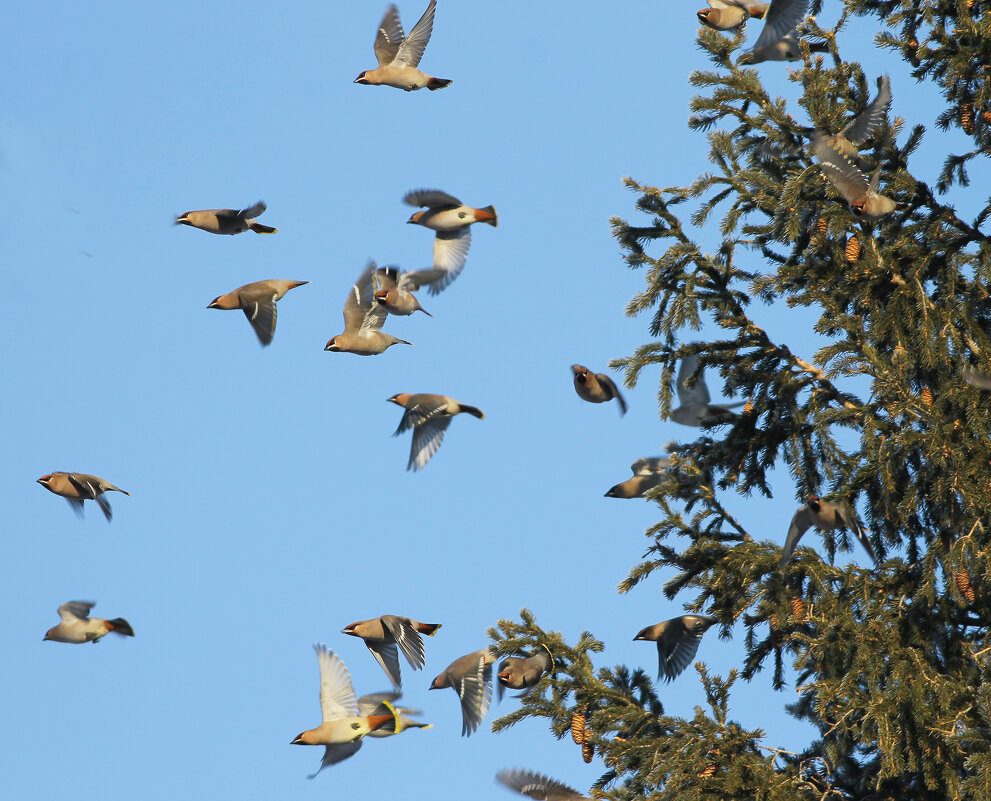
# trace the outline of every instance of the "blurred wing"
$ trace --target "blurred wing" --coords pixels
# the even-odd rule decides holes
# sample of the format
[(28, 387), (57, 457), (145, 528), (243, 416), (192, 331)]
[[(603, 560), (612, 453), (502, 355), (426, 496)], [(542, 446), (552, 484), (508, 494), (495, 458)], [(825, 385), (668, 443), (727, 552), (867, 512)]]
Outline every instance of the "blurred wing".
[[(378, 693), (368, 694), (361, 696), (358, 700), (359, 716), (367, 716), (373, 714), (376, 709), (385, 701), (393, 704), (401, 698), (401, 692), (380, 692)], [(409, 713), (410, 710), (403, 710)]]
[(401, 274), (399, 281), (399, 288), (406, 291), (415, 292), (425, 285), (431, 284), (444, 278), (446, 274), (445, 270), (435, 269), (430, 270), (421, 270)]
[(779, 564), (779, 568), (783, 568), (789, 560), (802, 536), (813, 523), (813, 518), (811, 510), (806, 506), (802, 506), (796, 512), (791, 522), (782, 554)]
[(421, 669), (425, 662), (425, 652), (422, 639), (409, 619), (391, 615), (381, 617), (383, 623), (395, 639), (396, 643), (410, 665), (415, 670)]
[(773, 45), (794, 31), (805, 15), (807, 10), (809, 0), (773, 0), (764, 18), (765, 23), (761, 33), (754, 47), (755, 51)]
[(388, 315), (388, 310), (376, 301), (365, 313), (364, 317), (359, 327), (359, 331), (377, 331), (381, 329)]
[(621, 413), (625, 414), (627, 410), (627, 405), (617, 386), (609, 376), (605, 374), (595, 374), (595, 378), (599, 381), (599, 383), (605, 386), (617, 400), (621, 409)]
[(664, 457), (647, 457), (636, 460), (631, 467), (632, 472), (636, 475), (654, 475), (659, 473), (670, 466), (671, 462), (670, 458)]
[(325, 753), (317, 772), (308, 776), (309, 780), (315, 778), (323, 768), (336, 764), (354, 755), (362, 747), (362, 741), (359, 739), (354, 741), (345, 743), (325, 745)]
[(406, 469), (415, 471), (423, 468), (439, 448), (442, 443), (446, 430), (451, 421), (451, 417), (444, 416), (430, 419), (414, 427), (410, 458)]
[(374, 43), (374, 51), (379, 66), (392, 63), (396, 57), (404, 38), (404, 34), (396, 6), (392, 4), (386, 12), (380, 24)]
[(688, 387), (687, 382), (695, 372), (698, 362), (698, 354), (692, 354), (683, 359), (679, 370), (676, 387), (680, 405), (685, 406), (705, 406), (709, 404), (710, 396), (704, 381), (704, 368), (699, 374), (692, 387)]
[(270, 297), (250, 300), (242, 299), (242, 309), (245, 315), (263, 346), (270, 344), (273, 338), (277, 319), (276, 295), (273, 291)]
[(536, 772), (525, 770), (512, 769), (499, 771), (496, 775), (496, 779), (506, 787), (518, 793), (540, 801), (567, 801), (586, 798), (569, 786)]
[(401, 675), (397, 649), (394, 643), (386, 643), (371, 641), (365, 641), (366, 645), (373, 656), (385, 672), (390, 681), (397, 690), (401, 688)]
[(321, 679), (320, 700), (324, 722), (326, 722), (357, 715), (358, 709), (356, 697), (348, 671), (342, 660), (321, 643), (313, 646), (318, 658)]
[(382, 267), (377, 269), (372, 277), (373, 284), (372, 288), (373, 292), (382, 291), (388, 291), (398, 286), (397, 281), (401, 277), (397, 268), (393, 266)]
[(71, 601), (62, 604), (58, 607), (57, 612), (63, 622), (78, 619), (84, 620), (88, 618), (89, 612), (96, 602), (75, 601)]
[(991, 374), (986, 373), (968, 365), (961, 370), (961, 374), (966, 383), (983, 390), (991, 390)]
[(427, 8), (407, 37), (403, 41), (395, 58), (395, 63), (404, 64), (415, 68), (419, 64), (426, 46), (430, 40), (436, 4), (436, 0), (430, 0)]
[(407, 204), (416, 207), (441, 208), (462, 206), (461, 201), (445, 192), (434, 189), (422, 189), (410, 191), (406, 194), (402, 200)]
[(853, 513), (847, 508), (841, 505), (836, 505), (837, 513), (846, 528), (852, 531), (858, 540), (871, 558), (875, 565), (878, 564), (878, 559), (873, 548), (872, 544)]
[(262, 214), (267, 208), (266, 204), (261, 200), (252, 206), (238, 211), (236, 216), (242, 219), (252, 219)]
[(95, 499), (100, 489), (92, 481), (71, 473), (67, 475), (67, 479), (82, 497), (90, 499)]
[(448, 674), (449, 681), (461, 699), (463, 718), (462, 736), (469, 735), (476, 730), (488, 711), (492, 695), (492, 664), (486, 661), (485, 656), (480, 656), (477, 667), (474, 672), (468, 672), (460, 678), (456, 678)]
[(686, 630), (675, 637), (662, 637), (657, 643), (659, 658), (659, 676), (663, 676), (666, 682), (670, 682), (686, 668), (695, 656), (704, 632), (700, 630), (694, 632)]
[(374, 297), (373, 293), (372, 276), (376, 268), (375, 261), (370, 261), (366, 268), (351, 287), (345, 303), (343, 311), (346, 331), (351, 332), (356, 331), (363, 326), (368, 311), (372, 308)]
[(462, 228), (446, 232), (437, 232), (434, 242), (433, 261), (434, 268), (442, 270), (444, 274), (443, 278), (429, 285), (430, 295), (437, 295), (453, 281), (464, 267), (471, 242), (471, 234), (470, 227), (466, 226)]
[(864, 196), (868, 191), (869, 183), (866, 177), (849, 158), (842, 154), (829, 144), (826, 138), (817, 135), (814, 139), (813, 148), (825, 176), (844, 197), (849, 202)]
[(885, 75), (878, 80), (878, 94), (874, 101), (841, 132), (853, 144), (859, 146), (872, 136), (884, 118), (892, 99), (889, 76)]

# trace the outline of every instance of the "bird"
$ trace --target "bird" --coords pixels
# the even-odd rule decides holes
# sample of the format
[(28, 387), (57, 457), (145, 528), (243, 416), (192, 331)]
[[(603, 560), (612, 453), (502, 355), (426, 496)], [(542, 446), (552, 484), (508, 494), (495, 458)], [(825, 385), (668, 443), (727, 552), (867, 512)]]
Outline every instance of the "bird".
[(382, 701), (388, 714), (361, 714), (348, 670), (342, 660), (321, 642), (313, 646), (319, 662), (321, 680), (320, 699), (322, 714), (322, 722), (318, 727), (302, 732), (292, 740), (290, 744), (309, 745), (325, 745), (325, 753), (317, 772), (307, 777), (313, 779), (323, 768), (349, 758), (361, 748), (361, 738), (374, 731), (387, 727), (394, 729), (398, 727), (398, 714), (388, 701)]
[(343, 311), (346, 331), (330, 339), (326, 344), (324, 350), (334, 352), (348, 352), (363, 356), (367, 356), (380, 354), (394, 344), (403, 344), (412, 345), (412, 343), (385, 333), (380, 330), (389, 312), (375, 300), (372, 277), (376, 269), (375, 261), (371, 261), (353, 285), (347, 297)]
[(735, 29), (744, 25), (749, 18), (761, 19), (768, 9), (768, 3), (745, 0), (707, 0), (709, 8), (698, 11), (697, 17), (701, 23), (714, 30), (723, 31)]
[(241, 308), (255, 332), (262, 346), (266, 346), (271, 343), (274, 336), (277, 318), (276, 302), (290, 290), (308, 283), (308, 281), (296, 281), (281, 279), (271, 279), (246, 284), (229, 293), (217, 297), (208, 305), (208, 309), (232, 310)]
[(398, 268), (389, 266), (377, 269), (373, 277), (374, 296), (377, 301), (390, 314), (401, 316), (411, 315), (418, 310), (431, 317), (433, 316), (423, 308), (414, 294), (420, 287), (444, 277), (444, 270), (427, 270), (408, 272), (400, 272)]
[(57, 611), (61, 619), (60, 623), (48, 630), (42, 640), (69, 643), (96, 642), (111, 631), (123, 636), (135, 636), (131, 625), (124, 618), (105, 619), (88, 617), (89, 613), (96, 602), (82, 601), (69, 601), (59, 606)]
[(78, 516), (83, 517), (84, 500), (95, 500), (105, 516), (108, 522), (112, 520), (112, 508), (103, 493), (110, 491), (118, 491), (130, 497), (130, 493), (97, 476), (82, 473), (54, 472), (40, 477), (37, 482), (50, 491), (65, 498)]
[(558, 781), (533, 771), (517, 769), (503, 769), (496, 774), (496, 780), (511, 790), (539, 801), (587, 801), (587, 797), (570, 787)]
[[(809, 0), (772, 0), (764, 16), (765, 24), (754, 47), (749, 51), (741, 55), (738, 64), (756, 64), (768, 61), (791, 61), (800, 60), (802, 56), (796, 28), (805, 16), (808, 6)], [(810, 52), (828, 52), (828, 45), (824, 42), (809, 43)]]
[(814, 152), (827, 179), (843, 196), (852, 212), (858, 217), (870, 220), (878, 219), (891, 213), (896, 210), (905, 210), (907, 206), (879, 193), (880, 170), (876, 169), (869, 181), (853, 160), (838, 149), (836, 144), (830, 144), (827, 137), (821, 137), (813, 142)]
[[(862, 171), (869, 169), (870, 165), (859, 156), (858, 148), (875, 133), (884, 118), (892, 100), (889, 76), (883, 75), (877, 81), (878, 93), (874, 100), (858, 115), (851, 120), (839, 133), (831, 135), (820, 129), (811, 129), (813, 152), (829, 154), (830, 149), (852, 161)], [(804, 130), (809, 133), (809, 129)]]
[(554, 662), (550, 649), (546, 645), (541, 644), (542, 649), (525, 658), (511, 656), (504, 659), (498, 666), (497, 679), (497, 698), (501, 701), (504, 689), (523, 690), (535, 686), (547, 671), (553, 668)]
[(613, 486), (605, 493), (605, 497), (625, 499), (644, 498), (648, 490), (660, 484), (666, 476), (666, 470), (672, 465), (672, 459), (668, 457), (647, 457), (636, 460), (631, 466), (634, 475), (625, 481)]
[(497, 657), (487, 648), (459, 657), (434, 679), (429, 690), (452, 687), (460, 697), (463, 719), (462, 736), (470, 736), (478, 727), (488, 710), (491, 701), (492, 689), (492, 665)]
[(744, 403), (710, 405), (710, 395), (704, 381), (704, 368), (700, 369), (693, 385), (689, 386), (688, 381), (696, 372), (698, 364), (698, 354), (690, 354), (682, 360), (677, 379), (676, 388), (680, 406), (671, 412), (670, 417), (674, 421), (684, 425), (701, 427), (704, 422), (728, 416), (735, 417), (729, 410)]
[(413, 436), (407, 470), (416, 471), (423, 468), (439, 448), (453, 416), (460, 413), (467, 413), (479, 419), (484, 419), (485, 415), (480, 409), (460, 402), (447, 396), (423, 393), (413, 394), (399, 393), (386, 400), (405, 408), (405, 412), (393, 436), (396, 436), (412, 428)]
[(440, 628), (442, 624), (425, 624), (403, 616), (385, 615), (380, 617), (353, 623), (342, 629), (342, 633), (361, 638), (397, 690), (401, 688), (401, 679), (398, 652), (400, 649), (413, 670), (420, 670), (424, 664), (424, 647), (421, 633), (431, 636)]
[(258, 234), (275, 234), (279, 229), (258, 223), (254, 218), (261, 215), (268, 207), (262, 200), (252, 206), (241, 210), (227, 209), (216, 209), (192, 211), (185, 212), (176, 219), (176, 224), (182, 224), (215, 234), (222, 235), (233, 235), (241, 233), (250, 229)]
[[(375, 738), (389, 737), (402, 732), (409, 728), (417, 728), (422, 729), (431, 728), (433, 724), (425, 723), (407, 717), (407, 715), (420, 715), (422, 711), (408, 708), (392, 706), (398, 716), (395, 729), (389, 726), (371, 731), (367, 736)], [(381, 713), (383, 701), (394, 705), (402, 695), (398, 692), (385, 692), (362, 696), (358, 699), (359, 713), (365, 715), (376, 713)]]
[(606, 374), (593, 374), (588, 368), (574, 363), (571, 367), (575, 389), (580, 398), (592, 403), (602, 403), (616, 398), (619, 405), (621, 416), (627, 412), (627, 404), (612, 379)]
[(979, 389), (986, 390), (991, 390), (991, 375), (968, 365), (961, 370), (961, 374), (965, 382)]
[(431, 37), (436, 0), (430, 0), (427, 8), (407, 37), (404, 33), (395, 3), (389, 6), (381, 22), (374, 43), (374, 50), (378, 65), (376, 69), (362, 71), (353, 83), (368, 85), (385, 85), (409, 91), (427, 88), (432, 91), (447, 87), (453, 81), (433, 77), (416, 68)]
[(798, 509), (792, 519), (778, 568), (783, 569), (791, 557), (801, 537), (810, 527), (814, 526), (822, 530), (850, 529), (876, 565), (878, 560), (870, 541), (859, 524), (854, 514), (846, 507), (825, 501), (814, 495), (809, 497), (806, 503)]
[(678, 617), (644, 628), (635, 636), (634, 640), (656, 641), (659, 659), (658, 679), (662, 677), (669, 682), (679, 675), (688, 665), (695, 656), (703, 634), (713, 625), (718, 622), (718, 618), (710, 616), (689, 614)]

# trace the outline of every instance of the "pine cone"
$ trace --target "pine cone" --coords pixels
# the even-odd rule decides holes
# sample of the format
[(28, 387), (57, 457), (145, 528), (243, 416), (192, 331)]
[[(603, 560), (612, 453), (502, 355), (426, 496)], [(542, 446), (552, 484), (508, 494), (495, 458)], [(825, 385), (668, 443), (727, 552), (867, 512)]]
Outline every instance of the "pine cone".
[(710, 764), (696, 775), (700, 778), (710, 778), (716, 773), (717, 769), (717, 764)]
[(594, 745), (589, 742), (583, 742), (582, 745), (582, 756), (585, 763), (591, 763), (594, 756)]
[(960, 109), (959, 118), (961, 127), (967, 135), (972, 135), (974, 132), (974, 112), (973, 105), (969, 103), (965, 103)]
[(846, 245), (845, 252), (846, 262), (855, 262), (859, 257), (861, 248), (859, 240), (855, 234), (848, 239)]
[(965, 571), (959, 571), (954, 574), (954, 580), (960, 593), (969, 604), (975, 604), (976, 596), (969, 574)]
[(933, 404), (933, 396), (932, 392), (928, 387), (924, 387), (921, 392), (921, 400), (925, 406), (931, 408)]
[(984, 111), (981, 115), (982, 119), (986, 124), (991, 125), (991, 111)]
[(743, 409), (743, 414), (751, 414), (753, 411), (753, 404), (749, 398), (745, 403)]
[(790, 602), (791, 616), (796, 619), (804, 620), (806, 616), (806, 606), (804, 602), (801, 598), (793, 598)]
[(573, 714), (571, 724), (571, 734), (575, 744), (582, 745), (586, 742), (587, 738), (586, 717), (584, 713), (576, 710)]
[(828, 233), (828, 226), (827, 221), (821, 217), (816, 220), (814, 231), (817, 234), (824, 236)]

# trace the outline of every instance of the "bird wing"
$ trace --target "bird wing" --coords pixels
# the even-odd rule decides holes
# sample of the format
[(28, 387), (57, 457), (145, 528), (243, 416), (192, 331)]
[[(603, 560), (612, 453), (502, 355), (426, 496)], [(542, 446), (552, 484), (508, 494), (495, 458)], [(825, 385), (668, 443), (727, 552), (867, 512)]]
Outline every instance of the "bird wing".
[(486, 715), (491, 701), (492, 693), (492, 664), (486, 660), (485, 655), (480, 655), (475, 669), (467, 672), (462, 677), (455, 677), (448, 673), (448, 681), (458, 694), (461, 701), (463, 720), (462, 736), (474, 732)]
[(837, 511), (838, 516), (846, 528), (852, 531), (858, 540), (871, 558), (874, 563), (878, 564), (878, 559), (869, 538), (860, 525), (855, 515), (847, 507), (840, 505), (834, 505)]
[(991, 390), (991, 375), (968, 365), (961, 369), (961, 374), (966, 383), (983, 390)]
[(843, 129), (842, 134), (849, 141), (858, 147), (874, 134), (884, 117), (890, 105), (892, 99), (889, 76), (885, 75), (878, 79), (878, 95), (868, 106), (865, 110)]
[(396, 644), (365, 640), (365, 644), (384, 671), (392, 684), (397, 690), (401, 688), (401, 675)]
[(813, 140), (813, 150), (826, 177), (843, 196), (849, 202), (863, 196), (869, 190), (869, 183), (866, 177), (848, 157), (838, 151), (833, 145), (829, 144), (827, 137), (819, 135), (818, 131)]
[(516, 769), (500, 770), (496, 775), (496, 779), (506, 787), (520, 794), (542, 801), (568, 801), (586, 798), (572, 788), (558, 781), (536, 772)]
[(393, 637), (411, 667), (415, 670), (421, 669), (425, 662), (425, 652), (422, 638), (415, 629), (410, 619), (392, 615), (386, 615), (381, 618), (383, 624)]
[(698, 354), (692, 354), (687, 356), (682, 360), (677, 379), (676, 388), (680, 406), (705, 406), (709, 404), (710, 396), (704, 381), (704, 368), (700, 370), (693, 386), (689, 387), (686, 382), (692, 377), (697, 368), (698, 360)]
[(461, 201), (447, 193), (440, 190), (432, 189), (422, 189), (410, 191), (404, 196), (403, 201), (410, 206), (419, 207), (438, 208), (457, 207), (462, 205)]
[(681, 634), (667, 638), (663, 637), (656, 642), (659, 656), (659, 676), (663, 676), (668, 683), (681, 673), (689, 664), (697, 652), (704, 630), (691, 630), (685, 629)]
[(362, 747), (362, 741), (359, 739), (349, 742), (326, 745), (324, 755), (319, 768), (314, 774), (308, 776), (309, 780), (315, 778), (323, 768), (336, 764), (354, 755)]
[(793, 32), (806, 14), (809, 0), (772, 0), (769, 8), (764, 17), (764, 26), (753, 50), (758, 51), (765, 47), (773, 45)]
[(320, 700), (324, 722), (326, 722), (357, 715), (358, 709), (356, 697), (348, 671), (342, 660), (321, 643), (313, 646), (318, 658), (321, 679)]
[(427, 8), (407, 37), (403, 40), (395, 57), (394, 62), (398, 64), (403, 64), (415, 68), (419, 63), (432, 33), (432, 28), (436, 4), (436, 0), (430, 0)]
[(422, 424), (442, 413), (446, 407), (446, 402), (439, 398), (435, 401), (421, 400), (407, 406), (403, 416), (393, 436), (397, 436), (406, 431)]
[(398, 285), (400, 290), (414, 292), (418, 290), (423, 286), (433, 283), (445, 277), (446, 271), (439, 269), (432, 269), (430, 270), (422, 270), (403, 273), (400, 277)]
[(421, 470), (441, 446), (446, 430), (451, 421), (451, 417), (446, 416), (432, 418), (415, 426), (414, 429), (409, 462), (406, 470)]
[(661, 472), (670, 466), (671, 462), (670, 458), (664, 457), (647, 457), (636, 460), (631, 466), (631, 469), (634, 475), (655, 475)]
[(803, 534), (813, 525), (813, 514), (807, 505), (798, 508), (791, 522), (780, 561), (779, 567), (783, 568), (790, 558)]
[(617, 386), (611, 378), (605, 374), (595, 374), (596, 380), (607, 388), (617, 400), (620, 406), (622, 414), (625, 414), (627, 410), (627, 405)]
[(398, 286), (398, 281), (401, 277), (398, 268), (391, 266), (376, 269), (372, 277), (373, 287), (373, 291), (388, 291)]
[(271, 343), (273, 338), (277, 320), (276, 293), (272, 292), (267, 296), (260, 296), (248, 299), (241, 296), (242, 309), (263, 347)]
[(453, 281), (464, 267), (471, 244), (471, 234), (470, 227), (466, 226), (452, 231), (437, 231), (434, 241), (433, 258), (433, 265), (435, 269), (443, 270), (444, 274), (441, 279), (430, 284), (429, 291), (431, 295), (437, 295)]
[(98, 486), (88, 478), (70, 473), (66, 475), (67, 479), (81, 496), (90, 499), (95, 499), (100, 491)]
[(95, 606), (95, 602), (77, 601), (71, 601), (62, 604), (58, 607), (57, 612), (63, 622), (77, 619), (86, 620), (92, 607)]
[(385, 701), (393, 704), (401, 698), (401, 692), (380, 692), (378, 693), (367, 694), (358, 698), (359, 716), (367, 716), (373, 714), (376, 709)]
[(247, 208), (239, 210), (236, 214), (236, 216), (242, 219), (252, 219), (262, 214), (267, 208), (266, 204), (262, 201), (258, 201), (257, 203)]
[(374, 46), (374, 52), (379, 66), (393, 63), (404, 39), (404, 34), (396, 5), (392, 4), (385, 12), (376, 35)]
[[(374, 300), (372, 276), (376, 268), (375, 261), (370, 261), (368, 265), (352, 286), (345, 303), (343, 311), (346, 332), (354, 332), (365, 326), (369, 313), (377, 303)], [(384, 309), (382, 319), (384, 320), (385, 314)]]

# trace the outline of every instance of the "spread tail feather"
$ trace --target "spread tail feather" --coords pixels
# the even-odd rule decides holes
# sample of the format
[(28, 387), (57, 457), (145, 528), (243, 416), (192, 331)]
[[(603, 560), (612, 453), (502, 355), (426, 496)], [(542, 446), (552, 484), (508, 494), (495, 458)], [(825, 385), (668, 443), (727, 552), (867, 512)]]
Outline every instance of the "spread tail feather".
[(131, 626), (124, 618), (117, 618), (106, 621), (111, 630), (119, 634), (126, 636), (135, 636)]
[(485, 212), (492, 217), (491, 218), (485, 217), (479, 221), (489, 224), (493, 227), (497, 227), (498, 221), (496, 211), (492, 205), (490, 205), (477, 210), (478, 211)]
[(443, 624), (434, 624), (418, 623), (415, 628), (418, 633), (427, 635), (432, 637)]
[(433, 91), (444, 88), (449, 85), (452, 81), (451, 79), (442, 79), (431, 77), (426, 87), (431, 91)]
[(278, 228), (267, 226), (252, 220), (252, 221), (248, 223), (248, 227), (257, 234), (273, 234), (277, 232)]
[(471, 406), (464, 404), (459, 404), (459, 408), (461, 412), (467, 413), (472, 415), (480, 419), (484, 419), (485, 415), (481, 410), (476, 407)]

